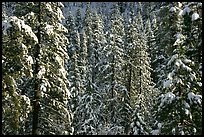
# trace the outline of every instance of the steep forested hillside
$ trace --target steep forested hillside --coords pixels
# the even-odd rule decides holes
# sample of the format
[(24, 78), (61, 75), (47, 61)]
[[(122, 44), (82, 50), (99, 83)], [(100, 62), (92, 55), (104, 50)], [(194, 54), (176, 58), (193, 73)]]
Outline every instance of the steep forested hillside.
[(132, 135), (202, 135), (202, 2), (196, 2), (2, 2), (2, 135), (9, 135)]

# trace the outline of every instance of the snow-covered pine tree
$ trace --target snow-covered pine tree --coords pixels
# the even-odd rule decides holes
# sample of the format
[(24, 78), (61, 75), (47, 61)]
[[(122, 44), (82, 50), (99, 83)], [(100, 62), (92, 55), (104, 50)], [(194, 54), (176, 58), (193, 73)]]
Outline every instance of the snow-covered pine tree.
[[(64, 67), (64, 60), (68, 58), (66, 51), (66, 45), (68, 41), (64, 34), (68, 30), (59, 22), (64, 18), (62, 14), (61, 8), (63, 7), (62, 3), (56, 2), (57, 3), (35, 2), (29, 2), (27, 3), (18, 3), (15, 14), (24, 19), (33, 29), (34, 33), (39, 35), (38, 36), (39, 41), (38, 45), (32, 45), (31, 53), (34, 58), (34, 80), (33, 87), (35, 84), (35, 93), (34, 102), (38, 101), (37, 107), (34, 108), (33, 123), (33, 134), (71, 134), (72, 130), (70, 126), (71, 125), (72, 115), (68, 107), (68, 102), (70, 94), (67, 88), (68, 85), (66, 77), (67, 73)], [(36, 97), (36, 93), (41, 94)], [(40, 123), (36, 124), (38, 120)], [(24, 9), (26, 10), (19, 10)]]
[[(99, 72), (98, 67), (100, 66), (99, 59), (100, 54), (99, 50), (102, 49), (103, 41), (104, 41), (103, 26), (101, 20), (99, 16), (95, 11), (92, 18), (92, 22), (93, 21), (91, 28), (93, 30), (92, 35), (93, 33), (93, 40), (90, 41), (92, 42), (90, 46), (92, 50), (92, 52), (90, 52), (90, 59), (92, 60), (89, 65), (90, 65), (91, 71), (88, 71), (88, 72), (92, 74), (88, 74), (92, 77), (91, 79), (91, 83), (87, 83), (86, 81), (83, 82), (86, 82), (83, 84), (87, 85), (86, 91), (82, 94), (80, 95), (79, 100), (79, 104), (75, 112), (76, 119), (74, 120), (73, 124), (75, 124), (75, 133), (78, 134), (98, 134), (98, 130), (101, 130), (97, 127), (101, 124), (103, 125), (104, 121), (102, 110), (103, 104), (102, 98), (100, 94), (99, 89), (97, 88), (100, 83), (100, 79), (97, 76)], [(83, 68), (87, 68), (87, 48), (86, 49), (87, 40), (85, 32), (82, 29), (81, 40), (82, 40), (81, 47), (81, 55), (82, 53), (81, 60), (81, 67)], [(87, 73), (87, 69), (83, 70), (83, 72), (84, 77), (85, 75), (85, 80), (87, 80)], [(88, 114), (90, 113), (90, 110), (92, 114)], [(84, 114), (81, 113), (84, 112)]]
[[(93, 58), (92, 67), (92, 81), (94, 92), (101, 94), (99, 95), (104, 97), (104, 100), (101, 101), (104, 103), (106, 99), (104, 92), (105, 93), (104, 91), (106, 84), (104, 84), (104, 70), (105, 72), (108, 70), (103, 69), (103, 70), (101, 69), (106, 67), (104, 63), (107, 61), (106, 56), (107, 52), (104, 52), (104, 49), (107, 43), (104, 32), (104, 23), (102, 20), (102, 15), (97, 13), (95, 10), (93, 13), (92, 21), (93, 21), (92, 25), (93, 35), (93, 41), (92, 39), (93, 45), (93, 52), (91, 58)], [(102, 113), (100, 114), (104, 116), (104, 111), (99, 113)], [(100, 123), (104, 123), (104, 119), (100, 121), (102, 122)]]
[(86, 3), (86, 7), (85, 16), (83, 22), (83, 28), (86, 35), (87, 41), (86, 39), (87, 43), (86, 41), (87, 47), (87, 61), (88, 59), (87, 66), (87, 82), (88, 80), (87, 84), (88, 83), (87, 87), (88, 89), (86, 90), (92, 90), (92, 74), (91, 76), (92, 72), (92, 60), (91, 55), (93, 52), (93, 48), (92, 50), (93, 45), (92, 40), (93, 40), (92, 35), (93, 37), (92, 24), (92, 14), (90, 6), (90, 2), (88, 2)]
[(202, 8), (202, 4), (198, 2), (185, 2), (187, 3), (183, 3), (182, 8), (183, 8), (179, 13), (179, 15), (183, 17), (184, 21), (183, 30), (183, 34), (186, 35), (187, 39), (186, 41), (187, 45), (186, 48), (187, 52), (186, 54), (192, 59), (196, 61), (197, 60), (198, 62), (198, 59), (200, 64), (201, 62), (202, 49), (200, 45), (202, 43), (200, 39), (198, 37), (202, 38), (201, 37), (202, 28), (201, 30), (202, 22), (201, 23), (202, 15), (201, 17)]
[(7, 16), (7, 12), (5, 11), (7, 11), (6, 7), (6, 3), (4, 2), (2, 2), (2, 20), (6, 20), (5, 19)]
[(146, 25), (148, 26), (146, 27), (151, 26), (151, 28), (150, 29), (146, 28), (148, 29), (146, 30), (151, 32), (145, 32), (148, 33), (147, 36), (148, 40), (147, 44), (149, 45), (150, 59), (151, 59), (150, 63), (153, 70), (151, 74), (152, 79), (153, 77), (153, 82), (157, 83), (158, 78), (159, 76), (158, 77), (159, 72), (155, 69), (160, 67), (162, 66), (160, 66), (162, 62), (164, 59), (162, 54), (159, 55), (158, 50), (159, 52), (160, 48), (158, 42), (159, 44), (158, 40), (157, 42), (155, 41), (159, 39), (155, 38), (157, 37), (155, 36), (158, 31), (158, 24), (157, 19), (155, 14), (157, 13), (151, 13), (153, 14), (152, 17), (152, 21), (151, 19), (150, 24), (148, 22), (146, 23), (150, 25)]
[(101, 113), (103, 108), (103, 103), (102, 99), (103, 99), (99, 92), (91, 91), (86, 91), (88, 92), (84, 93), (80, 96), (79, 95), (78, 104), (80, 104), (76, 107), (75, 114), (75, 118), (73, 122), (73, 125), (75, 129), (74, 132), (74, 134), (79, 135), (97, 135), (101, 129), (100, 130), (99, 125), (103, 124), (104, 118), (103, 119), (103, 114)]
[(155, 79), (153, 79), (156, 84), (156, 87), (158, 87), (162, 86), (162, 78), (164, 77), (165, 73), (165, 64), (167, 61), (168, 56), (168, 52), (167, 47), (169, 47), (169, 38), (170, 40), (169, 31), (170, 29), (168, 23), (169, 25), (168, 14), (169, 9), (168, 6), (168, 2), (158, 2), (156, 3), (155, 4), (155, 8), (152, 25), (153, 27), (153, 31), (155, 39), (154, 42), (155, 42), (153, 47), (152, 45), (150, 48), (151, 52), (151, 64), (154, 71), (153, 72), (152, 77)]
[(69, 12), (66, 28), (67, 26), (68, 30), (67, 36), (69, 40), (68, 53), (69, 51), (69, 62), (67, 63), (68, 67), (69, 77), (70, 86), (69, 86), (71, 93), (72, 96), (71, 101), (71, 106), (72, 110), (74, 113), (74, 119), (72, 125), (75, 129), (73, 134), (89, 134), (89, 132), (84, 131), (80, 131), (81, 129), (85, 127), (80, 128), (78, 125), (82, 125), (80, 124), (84, 122), (84, 119), (88, 119), (90, 117), (84, 117), (84, 115), (83, 114), (80, 118), (79, 115), (81, 115), (81, 111), (86, 111), (86, 107), (82, 109), (83, 103), (85, 104), (89, 102), (82, 102), (88, 100), (81, 100), (81, 98), (84, 98), (86, 94), (87, 90), (87, 63), (87, 46), (86, 48), (87, 40), (86, 35), (83, 29), (81, 30), (81, 34), (79, 34), (76, 26), (75, 25), (75, 21), (73, 16), (71, 12)]
[(131, 68), (131, 86), (128, 88), (131, 88), (130, 97), (131, 101), (131, 105), (134, 111), (132, 114), (131, 133), (132, 134), (148, 134), (149, 125), (144, 122), (145, 121), (149, 121), (149, 120), (151, 113), (150, 109), (151, 109), (152, 102), (153, 98), (152, 99), (154, 89), (153, 87), (154, 85), (150, 76), (151, 68), (149, 62), (150, 62), (149, 55), (147, 51), (148, 50), (148, 46), (146, 42), (143, 24), (143, 21), (140, 12), (138, 12), (137, 16), (132, 19), (129, 23), (128, 31), (127, 35), (128, 37), (127, 41), (127, 45), (129, 53), (129, 58), (128, 62), (129, 64), (129, 68)]
[(77, 26), (78, 33), (80, 33), (83, 27), (82, 24), (82, 20), (80, 8), (78, 8), (76, 12), (76, 17), (75, 22), (76, 28)]
[(154, 125), (156, 120), (155, 118), (155, 114), (156, 110), (155, 111), (155, 106), (157, 103), (157, 97), (160, 93), (160, 92), (156, 86), (156, 85), (153, 78), (154, 75), (152, 74), (154, 70), (152, 68), (151, 61), (151, 57), (154, 57), (150, 55), (152, 54), (150, 53), (152, 53), (151, 48), (155, 46), (155, 38), (154, 33), (152, 29), (150, 18), (146, 20), (145, 27), (145, 39), (147, 47), (146, 51), (148, 54), (148, 60), (149, 64), (148, 66), (150, 67), (149, 72), (151, 73), (149, 79), (151, 82), (150, 86), (152, 86), (152, 91), (150, 95), (150, 97), (148, 94), (149, 101), (148, 101), (149, 103), (148, 108), (147, 110), (149, 111), (147, 117), (146, 121), (148, 121), (149, 131), (152, 130), (152, 129)]
[(69, 56), (69, 60), (66, 61), (66, 65), (68, 73), (68, 79), (70, 83), (69, 88), (70, 91), (72, 95), (72, 99), (76, 104), (77, 102), (77, 100), (74, 101), (74, 98), (78, 98), (77, 97), (80, 91), (81, 92), (85, 92), (80, 89), (81, 86), (80, 75), (78, 64), (79, 60), (80, 41), (80, 37), (76, 27), (75, 25), (75, 21), (73, 16), (71, 12), (72, 11), (69, 11), (68, 16), (66, 23), (66, 28), (68, 29), (68, 33), (66, 35), (69, 41), (69, 43), (67, 47), (68, 54)]
[[(202, 69), (202, 23), (202, 4), (199, 2), (185, 2), (187, 3), (182, 3), (182, 9), (179, 13), (179, 15), (183, 18), (182, 33), (186, 38), (186, 39), (183, 44), (182, 48), (185, 52), (184, 53), (188, 59), (189, 59), (194, 62), (195, 66), (192, 69), (194, 70), (195, 74), (194, 73), (196, 80), (194, 81), (197, 81), (199, 86), (196, 86), (196, 92), (194, 93), (202, 95), (202, 91), (201, 90), (202, 86), (201, 82), (202, 74), (201, 68)], [(195, 124), (196, 130), (197, 130), (195, 134), (201, 134), (202, 130), (202, 120), (199, 113), (198, 114), (200, 107), (197, 107), (197, 105), (192, 105), (192, 116), (194, 117), (193, 120)]]
[(157, 119), (161, 125), (161, 134), (169, 134), (192, 135), (197, 133), (197, 130), (201, 131), (198, 125), (200, 125), (198, 121), (202, 120), (197, 116), (202, 114), (201, 107), (202, 97), (198, 92), (201, 85), (199, 80), (196, 76), (195, 62), (189, 59), (185, 54), (186, 50), (184, 50), (185, 46), (185, 42), (187, 38), (182, 34), (181, 27), (181, 20), (179, 16), (179, 3), (173, 3), (169, 9), (170, 15), (170, 22), (171, 34), (173, 39), (170, 40), (170, 44), (172, 44), (171, 49), (173, 46), (173, 51), (166, 65), (166, 78), (163, 82), (163, 94), (161, 94), (159, 98), (160, 102), (158, 108)]
[(94, 87), (93, 86), (94, 90), (95, 90), (99, 91), (99, 87), (98, 86), (100, 85), (101, 81), (100, 77), (96, 77), (98, 76), (100, 72), (99, 73), (100, 64), (101, 66), (99, 59), (101, 55), (100, 51), (104, 46), (104, 42), (105, 38), (103, 28), (104, 30), (104, 28), (101, 16), (97, 14), (96, 10), (94, 13), (93, 11), (92, 22), (93, 20), (92, 26), (93, 34), (92, 38), (93, 37), (92, 43), (94, 44), (92, 44), (93, 52), (91, 54), (90, 58), (92, 58), (92, 83)]
[(108, 123), (112, 125), (112, 127), (117, 129), (120, 130), (114, 133), (116, 134), (122, 134), (124, 131), (122, 123), (123, 119), (121, 118), (120, 120), (121, 115), (122, 115), (121, 111), (117, 111), (120, 107), (120, 103), (124, 101), (122, 99), (124, 95), (124, 93), (127, 90), (124, 83), (125, 79), (124, 67), (125, 65), (124, 56), (124, 38), (125, 40), (124, 33), (125, 35), (124, 29), (123, 20), (120, 14), (119, 9), (117, 4), (115, 4), (112, 10), (111, 22), (109, 26), (108, 39), (108, 44), (110, 44), (110, 50), (111, 51), (106, 54), (110, 54), (110, 60), (109, 65), (110, 63), (110, 68), (109, 72), (110, 80), (111, 85), (109, 85), (109, 90), (107, 91), (107, 95), (109, 99), (109, 101), (107, 105), (109, 108), (109, 118)]
[(31, 45), (35, 45), (38, 41), (37, 37), (33, 32), (30, 26), (26, 25), (24, 21), (20, 19), (15, 16), (9, 16), (11, 17), (4, 16), (4, 18), (2, 21), (2, 98), (2, 134), (26, 134), (25, 130), (29, 127), (25, 124), (28, 120), (28, 114), (32, 111), (32, 106), (30, 98), (26, 94), (22, 94), (21, 90), (17, 86), (16, 80), (23, 76), (33, 77), (32, 70), (33, 59), (28, 53), (28, 49), (30, 51)]
[(79, 60), (78, 65), (80, 74), (81, 84), (81, 90), (85, 92), (86, 91), (87, 81), (87, 62), (88, 64), (87, 55), (87, 40), (86, 35), (84, 30), (82, 29), (81, 33), (80, 34), (80, 43), (79, 56)]

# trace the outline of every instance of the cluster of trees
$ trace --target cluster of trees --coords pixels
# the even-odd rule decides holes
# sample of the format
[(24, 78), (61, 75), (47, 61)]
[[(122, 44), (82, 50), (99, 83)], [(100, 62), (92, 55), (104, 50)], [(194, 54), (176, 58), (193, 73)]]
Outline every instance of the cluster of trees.
[[(92, 3), (81, 3), (75, 14), (70, 10), (65, 10), (71, 3), (51, 2), (2, 2), (2, 134), (20, 134), (77, 135), (83, 134), (88, 135), (100, 134), (111, 135), (119, 134), (134, 135), (185, 135), (202, 134), (202, 51), (202, 3), (198, 2), (131, 2), (127, 3), (119, 2), (112, 3), (109, 15), (105, 14), (108, 3), (102, 3), (102, 7), (97, 10), (91, 7)], [(81, 12), (81, 8), (85, 8), (85, 13)]]

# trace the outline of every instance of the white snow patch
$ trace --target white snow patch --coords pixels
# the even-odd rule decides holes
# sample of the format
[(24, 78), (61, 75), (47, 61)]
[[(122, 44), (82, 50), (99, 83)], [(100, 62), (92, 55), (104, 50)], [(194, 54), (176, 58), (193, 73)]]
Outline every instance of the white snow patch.
[(193, 70), (192, 69), (184, 64), (180, 59), (177, 59), (175, 63), (175, 66), (176, 64), (177, 68), (180, 68), (181, 65), (183, 69), (189, 71), (189, 72)]
[(139, 128), (141, 126), (139, 122), (137, 120), (136, 124)]
[(190, 77), (191, 81), (196, 80), (196, 78), (195, 73), (192, 74), (191, 72)]
[(137, 117), (138, 117), (140, 123), (144, 125), (145, 125), (145, 123), (142, 119), (142, 117), (138, 114), (140, 113), (137, 113)]
[(175, 56), (174, 54), (168, 62), (167, 65), (171, 65), (171, 64), (174, 60), (178, 58), (178, 54), (175, 54)]
[(201, 87), (202, 87), (202, 83), (201, 82), (197, 82), (197, 84)]
[(65, 19), (65, 18), (62, 12), (62, 11), (58, 6), (57, 11), (57, 16), (60, 22), (63, 20), (61, 19)]
[(180, 135), (185, 135), (184, 132), (184, 131), (179, 132), (182, 134)]
[(184, 38), (183, 34), (179, 33), (176, 34), (176, 39), (179, 39)]
[(190, 105), (185, 101), (183, 102), (185, 106), (185, 108), (189, 109), (187, 108), (190, 108)]
[(49, 12), (53, 12), (52, 8), (50, 4), (51, 3), (46, 3), (46, 10), (47, 8)]
[(200, 1), (197, 5), (198, 7), (202, 7), (202, 3)]
[(21, 98), (25, 101), (27, 105), (30, 105), (30, 98), (24, 95), (21, 95)]
[(3, 34), (6, 35), (7, 35), (7, 30), (11, 27), (13, 26), (7, 21), (9, 20), (4, 20), (3, 22), (2, 20), (2, 24)]
[(190, 111), (187, 109), (185, 109), (185, 114), (188, 115), (190, 114)]
[(159, 135), (160, 131), (158, 128), (157, 130), (153, 130), (151, 131), (151, 135)]
[(176, 68), (180, 68), (180, 66), (184, 63), (179, 59), (177, 59), (175, 63), (175, 65), (178, 67)]
[(190, 11), (190, 8), (188, 6), (184, 6), (186, 7), (184, 8), (182, 13), (183, 17), (187, 12), (189, 15)]
[(45, 28), (46, 31), (48, 35), (52, 34), (53, 32), (53, 30), (54, 26), (47, 24)]
[(181, 8), (182, 7), (182, 3), (180, 2), (178, 2), (178, 7)]
[(182, 66), (182, 68), (190, 72), (191, 70), (192, 72), (192, 69), (184, 64), (184, 63), (181, 62)]
[(172, 129), (172, 134), (175, 134), (175, 128)]
[(180, 10), (179, 14), (177, 15), (182, 16), (183, 14), (183, 10)]
[(32, 19), (34, 17), (35, 13), (34, 12), (30, 12), (28, 15), (28, 19)]
[(35, 64), (33, 62), (33, 58), (30, 56), (28, 56), (27, 60), (29, 63), (30, 64)]
[(44, 84), (41, 84), (40, 89), (40, 91), (46, 92), (46, 88)]
[(185, 109), (185, 113), (188, 117), (189, 115), (189, 117), (192, 121), (192, 116), (191, 112), (187, 109)]
[(168, 88), (172, 86), (172, 81), (170, 80), (166, 80), (168, 81), (164, 81), (163, 84), (163, 88)]
[(159, 106), (160, 107), (162, 107), (164, 104), (165, 103), (169, 104), (173, 102), (172, 101), (177, 97), (171, 92), (166, 93), (163, 97), (162, 96), (161, 102)]
[(45, 74), (46, 70), (44, 66), (40, 66), (40, 70), (37, 75), (38, 79), (39, 78), (43, 77), (41, 76)]
[(173, 46), (182, 44), (183, 40), (181, 39), (185, 37), (181, 37), (175, 41), (173, 45)]
[(162, 126), (162, 123), (158, 123), (157, 125), (160, 130)]
[(171, 7), (169, 11), (172, 12), (176, 12), (176, 8), (175, 7)]
[(177, 79), (177, 83), (181, 83), (179, 84), (184, 85), (183, 81), (179, 78)]
[(66, 28), (60, 23), (58, 23), (58, 29), (57, 27), (58, 31), (68, 32), (67, 28)]
[(183, 61), (183, 62), (187, 64), (193, 62), (190, 60), (185, 58)]
[(61, 65), (63, 60), (62, 59), (59, 55), (55, 54), (56, 55), (55, 58), (57, 62)]
[(193, 132), (196, 133), (197, 132), (196, 128), (193, 128)]
[(167, 77), (169, 80), (173, 80), (174, 72), (170, 72), (172, 73), (169, 73)]
[(27, 49), (27, 48), (22, 42), (21, 47), (23, 48)]
[(192, 21), (194, 21), (198, 19), (199, 18), (199, 14), (197, 13), (193, 13), (192, 17)]
[(61, 2), (59, 2), (60, 7), (64, 8), (64, 4)]
[(202, 100), (202, 96), (200, 95), (196, 95), (192, 92), (189, 92), (188, 94), (188, 98), (190, 102), (191, 105), (193, 102), (196, 103), (201, 104)]

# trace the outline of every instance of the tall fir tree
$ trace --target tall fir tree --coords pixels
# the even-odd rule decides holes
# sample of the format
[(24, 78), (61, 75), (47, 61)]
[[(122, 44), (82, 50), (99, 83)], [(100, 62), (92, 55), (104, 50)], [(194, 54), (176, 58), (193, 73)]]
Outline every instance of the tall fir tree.
[[(33, 86), (35, 86), (35, 92), (33, 100), (34, 104), (35, 104), (33, 112), (33, 134), (71, 134), (72, 130), (70, 126), (71, 124), (72, 115), (68, 107), (68, 101), (70, 94), (67, 88), (68, 85), (66, 75), (68, 74), (64, 68), (64, 60), (68, 58), (66, 51), (66, 44), (68, 41), (64, 34), (68, 30), (59, 22), (64, 18), (61, 9), (63, 7), (62, 3), (51, 3), (39, 2), (37, 3), (30, 2), (26, 3), (18, 3), (14, 14), (22, 18), (32, 27), (34, 32), (38, 35), (39, 43), (36, 45), (32, 45), (31, 53), (34, 59), (34, 81)], [(60, 128), (57, 124), (61, 123)], [(25, 9), (23, 11), (18, 9)]]
[(23, 134), (25, 133), (24, 129), (28, 128), (25, 124), (27, 120), (29, 114), (32, 110), (32, 106), (30, 98), (26, 95), (22, 94), (20, 89), (17, 86), (17, 80), (23, 75), (29, 77), (33, 77), (32, 71), (33, 58), (28, 54), (28, 50), (32, 47), (30, 45), (38, 43), (38, 40), (36, 36), (33, 32), (30, 26), (26, 25), (24, 21), (20, 19), (15, 16), (11, 16), (9, 17), (5, 17), (5, 20), (2, 20), (2, 43), (3, 41), (2, 50), (2, 66), (3, 70), (2, 79), (2, 124), (3, 129), (2, 132), (4, 134)]
[(199, 80), (196, 76), (195, 62), (189, 59), (185, 54), (186, 50), (184, 50), (185, 46), (184, 42), (188, 39), (182, 33), (181, 29), (182, 19), (179, 15), (179, 3), (174, 3), (169, 7), (170, 17), (169, 15), (171, 30), (170, 29), (171, 34), (170, 44), (173, 45), (169, 48), (172, 50), (172, 54), (169, 59), (166, 66), (166, 78), (163, 82), (163, 94), (161, 94), (159, 99), (160, 101), (158, 108), (157, 118), (161, 124), (161, 134), (176, 134), (185, 135), (183, 134), (191, 135), (201, 131), (197, 123), (199, 118), (195, 115), (191, 115), (196, 113), (201, 115), (201, 108), (200, 104), (202, 100), (201, 95), (195, 95), (199, 93), (199, 87), (201, 86)]

